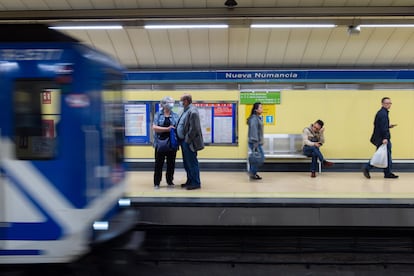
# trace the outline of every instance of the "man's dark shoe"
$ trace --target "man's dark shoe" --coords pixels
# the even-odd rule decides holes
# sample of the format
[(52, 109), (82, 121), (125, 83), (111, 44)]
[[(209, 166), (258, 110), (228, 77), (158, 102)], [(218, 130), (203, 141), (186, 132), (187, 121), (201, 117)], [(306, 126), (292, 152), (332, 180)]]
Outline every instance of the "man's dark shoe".
[(257, 174), (254, 175), (252, 175), (251, 174), (250, 179), (256, 180), (260, 180), (263, 178)]
[(372, 178), (370, 176), (369, 170), (365, 168), (362, 168), (363, 174), (363, 175), (368, 179)]
[(192, 190), (199, 189), (202, 187), (198, 186), (193, 186), (187, 185), (186, 188), (186, 190)]
[(323, 166), (326, 167), (331, 167), (335, 164), (332, 162), (330, 162), (325, 160), (324, 162), (323, 160)]
[(383, 178), (390, 178), (395, 179), (399, 177), (399, 176), (392, 173), (388, 175), (383, 176), (385, 177)]
[(181, 185), (180, 184), (181, 188), (185, 188), (190, 184), (187, 183), (182, 184)]
[(315, 172), (311, 172), (311, 177), (314, 178), (316, 177), (316, 173)]

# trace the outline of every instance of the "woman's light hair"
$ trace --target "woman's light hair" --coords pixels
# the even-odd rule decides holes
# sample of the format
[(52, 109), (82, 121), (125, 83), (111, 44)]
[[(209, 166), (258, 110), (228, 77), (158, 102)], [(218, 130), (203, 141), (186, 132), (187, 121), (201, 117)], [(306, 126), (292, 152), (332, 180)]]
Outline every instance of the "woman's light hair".
[(171, 96), (166, 96), (162, 98), (160, 102), (160, 105), (163, 107), (165, 107), (167, 104), (172, 102), (173, 104), (174, 100)]

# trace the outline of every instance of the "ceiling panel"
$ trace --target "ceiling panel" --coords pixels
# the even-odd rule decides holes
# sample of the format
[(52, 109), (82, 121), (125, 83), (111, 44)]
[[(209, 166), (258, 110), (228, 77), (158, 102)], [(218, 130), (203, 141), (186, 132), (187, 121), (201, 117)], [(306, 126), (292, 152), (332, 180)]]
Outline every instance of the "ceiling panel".
[[(237, 0), (238, 4), (234, 9), (227, 9), (224, 5), (225, 0), (35, 0), (1, 0), (0, 5), (0, 21), (25, 23), (42, 22), (56, 23), (63, 22), (101, 23), (106, 21), (112, 23), (120, 22), (126, 27), (121, 30), (79, 30), (63, 31), (84, 43), (112, 55), (126, 67), (132, 69), (183, 69), (266, 68), (367, 67), (414, 67), (414, 60), (412, 52), (414, 44), (414, 28), (363, 28), (359, 35), (349, 35), (347, 31), (349, 24), (357, 24), (364, 20), (414, 22), (414, 3), (410, 0), (302, 0)], [(341, 22), (337, 28), (329, 29), (249, 29), (249, 23), (254, 20), (275, 20), (275, 18), (262, 16), (264, 11), (269, 10), (276, 13), (286, 8), (285, 13), (280, 15), (276, 20), (312, 20)], [(158, 14), (160, 20), (189, 20), (188, 17), (196, 18), (203, 17), (213, 22), (233, 20), (229, 29), (191, 30), (147, 30), (142, 27), (144, 20), (155, 20)], [(62, 18), (44, 21), (46, 15), (59, 14)], [(330, 11), (332, 14), (314, 15), (315, 10)], [(363, 15), (357, 13), (365, 8), (373, 8)], [(223, 15), (219, 18), (210, 14), (215, 11)], [(110, 12), (110, 16), (101, 16), (105, 10)], [(404, 7), (397, 10), (389, 10), (393, 7)], [(82, 14), (81, 18), (73, 18), (78, 14)], [(350, 11), (346, 16), (340, 13)], [(73, 11), (68, 15), (62, 12)], [(125, 13), (131, 14), (124, 18)], [(37, 17), (31, 17), (38, 12)], [(48, 11), (45, 15), (41, 11)]]
[(174, 64), (175, 67), (182, 67), (186, 65), (187, 64), (192, 64), (191, 52), (190, 47), (188, 35), (188, 31), (186, 30), (181, 30), (177, 31), (169, 31), (168, 34), (171, 47), (171, 51)]
[(307, 47), (310, 34), (310, 31), (305, 29), (293, 29), (290, 31), (288, 43), (285, 53), (283, 63), (283, 65), (288, 66), (296, 62), (300, 62), (305, 51)]
[(169, 64), (169, 68), (175, 68), (175, 66), (172, 52), (170, 43), (168, 31), (164, 30), (158, 30), (154, 32), (149, 32), (149, 36), (151, 45), (152, 50), (153, 49), (155, 60), (155, 66), (156, 68), (161, 67), (163, 67), (163, 64)]
[(122, 30), (118, 30), (114, 31), (108, 32), (109, 36), (115, 50), (116, 55), (122, 64), (133, 64), (137, 65), (138, 63), (137, 57), (131, 43), (130, 38), (128, 35), (128, 33)]
[[(147, 31), (142, 29), (128, 29), (127, 32), (134, 52), (133, 52), (137, 59), (137, 64), (128, 66), (134, 68), (142, 68), (146, 67), (150, 69), (155, 69), (155, 60), (154, 51), (153, 51), (149, 36)], [(124, 63), (126, 65), (130, 63)]]
[(300, 62), (304, 65), (310, 66), (314, 66), (318, 64), (324, 55), (330, 36), (331, 37), (333, 30), (329, 29), (315, 29), (310, 32), (309, 39), (303, 52)]
[[(193, 66), (199, 67), (199, 65), (203, 66), (210, 63), (211, 58), (209, 49), (210, 39), (209, 30), (189, 30), (189, 41), (188, 41), (190, 49), (191, 58)], [(211, 39), (215, 40), (214, 38)]]
[[(323, 49), (322, 55), (316, 64), (316, 66), (325, 66), (328, 64), (333, 64), (329, 67), (341, 67), (339, 60), (343, 52), (349, 47), (349, 50), (355, 54), (355, 50), (352, 51), (353, 45), (348, 45), (348, 41), (350, 37), (347, 33), (347, 28), (334, 28), (330, 33), (325, 46)], [(351, 56), (351, 60), (345, 60), (343, 65), (348, 66), (354, 63), (355, 56)]]
[[(404, 43), (407, 39), (406, 32), (400, 29), (390, 29), (390, 33), (386, 41), (377, 56), (372, 65), (374, 66), (377, 65), (388, 64), (392, 64), (394, 61), (399, 50), (400, 50)], [(384, 39), (385, 41), (385, 36)]]
[(103, 51), (103, 52), (110, 53), (115, 56), (117, 56), (117, 52), (116, 52), (112, 41), (107, 30), (96, 30), (94, 31), (88, 31), (89, 36), (91, 40), (95, 46), (99, 45), (99, 49)]
[(413, 35), (412, 33), (407, 35), (407, 40), (403, 41), (399, 41), (397, 42), (401, 44), (401, 48), (398, 51), (394, 60), (392, 64), (394, 65), (401, 66), (413, 66), (414, 62), (413, 48), (414, 42), (414, 33)]
[(266, 57), (266, 53), (268, 45), (269, 35), (270, 31), (265, 29), (252, 29), (250, 32), (248, 45), (247, 52), (246, 63), (255, 66), (253, 67), (259, 66), (263, 66)]
[(283, 64), (285, 54), (288, 44), (290, 34), (290, 30), (286, 29), (281, 29), (279, 30), (271, 30), (269, 37), (267, 50), (265, 63), (265, 67), (269, 67), (276, 66), (281, 67)]
[[(229, 39), (228, 30), (210, 30), (208, 33), (209, 41), (207, 45), (209, 48), (208, 52), (208, 56), (205, 56), (205, 59), (209, 59), (207, 63), (203, 63), (209, 65), (207, 69), (215, 68), (215, 66), (222, 67), (229, 67)], [(203, 68), (199, 66), (203, 64), (197, 64), (197, 68)]]
[(229, 40), (230, 42), (228, 47), (229, 49), (228, 53), (229, 57), (228, 59), (228, 63), (238, 67), (247, 67), (247, 53), (249, 41), (250, 29), (244, 28), (235, 28), (229, 30)]

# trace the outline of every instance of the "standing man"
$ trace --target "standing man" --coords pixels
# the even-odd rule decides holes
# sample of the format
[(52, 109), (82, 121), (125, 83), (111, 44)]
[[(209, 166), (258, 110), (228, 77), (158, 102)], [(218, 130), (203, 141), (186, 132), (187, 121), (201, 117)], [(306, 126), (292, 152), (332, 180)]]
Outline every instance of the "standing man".
[[(390, 124), (389, 119), (389, 110), (392, 104), (390, 97), (384, 97), (381, 101), (382, 106), (380, 110), (376, 114), (374, 121), (374, 128), (373, 133), (371, 137), (370, 142), (375, 145), (377, 149), (383, 144), (387, 144), (387, 154), (388, 166), (384, 170), (384, 178), (398, 178), (398, 176), (392, 173), (392, 160), (391, 151), (392, 145), (390, 139), (391, 137), (390, 132), (390, 128), (397, 126), (394, 124)], [(363, 175), (369, 179), (370, 175), (369, 171), (374, 167), (370, 164), (370, 160), (363, 168)]]
[(201, 188), (199, 165), (196, 153), (204, 148), (204, 144), (201, 127), (199, 114), (197, 108), (192, 103), (192, 96), (189, 94), (184, 94), (180, 99), (180, 104), (185, 108), (178, 121), (177, 128), (177, 133), (181, 146), (184, 166), (187, 176), (187, 183), (180, 185), (188, 190), (199, 189)]
[(316, 177), (316, 172), (318, 158), (322, 163), (324, 167), (330, 167), (334, 165), (334, 163), (327, 161), (323, 156), (320, 150), (320, 146), (321, 147), (325, 141), (324, 134), (324, 123), (322, 120), (318, 120), (311, 125), (303, 129), (302, 137), (303, 139), (303, 154), (309, 157), (312, 157), (311, 166), (311, 176), (312, 178)]

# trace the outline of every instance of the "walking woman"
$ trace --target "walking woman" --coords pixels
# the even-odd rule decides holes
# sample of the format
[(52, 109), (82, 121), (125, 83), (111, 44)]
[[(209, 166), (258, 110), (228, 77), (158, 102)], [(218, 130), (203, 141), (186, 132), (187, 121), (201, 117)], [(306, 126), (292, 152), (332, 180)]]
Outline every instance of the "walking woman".
[(165, 159), (167, 159), (166, 181), (169, 188), (174, 187), (173, 178), (174, 178), (175, 164), (177, 149), (172, 149), (168, 148), (166, 149), (161, 147), (162, 141), (165, 141), (166, 139), (170, 139), (170, 131), (174, 128), (177, 123), (178, 119), (178, 114), (172, 111), (174, 104), (174, 98), (167, 96), (162, 99), (160, 103), (160, 110), (155, 114), (152, 128), (154, 132), (155, 161), (154, 172), (154, 188), (157, 189), (159, 188), (162, 177), (162, 172)]
[[(247, 120), (248, 128), (248, 145), (251, 151), (257, 150), (261, 155), (263, 162), (264, 160), (264, 153), (262, 147), (264, 139), (264, 128), (263, 121), (261, 115), (263, 111), (261, 102), (256, 102), (253, 106), (250, 115)], [(263, 179), (257, 174), (260, 164), (250, 163), (249, 171), (250, 179), (257, 180)]]

